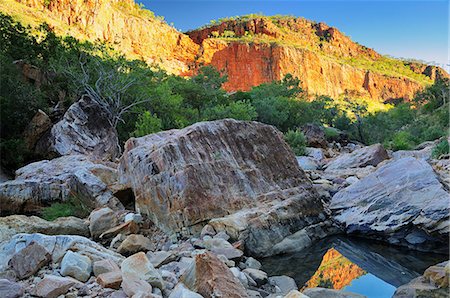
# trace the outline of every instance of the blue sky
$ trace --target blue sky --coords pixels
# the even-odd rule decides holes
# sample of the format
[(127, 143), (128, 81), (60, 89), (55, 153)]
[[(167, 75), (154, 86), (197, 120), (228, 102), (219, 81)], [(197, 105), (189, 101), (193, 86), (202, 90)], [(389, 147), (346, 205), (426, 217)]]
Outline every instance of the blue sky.
[(235, 0), (222, 1), (218, 0), (141, 0), (145, 7), (153, 11), (158, 15), (164, 16), (168, 23), (173, 23), (175, 27), (183, 31), (196, 28), (207, 23), (212, 19), (254, 13), (262, 13), (266, 15), (286, 14), (304, 17), (318, 22), (322, 21), (337, 28), (359, 43), (372, 48), (383, 54), (387, 54), (397, 57), (415, 58), (427, 61), (435, 61), (442, 64), (448, 64), (449, 14), (449, 0), (407, 1), (376, 1), (356, 0), (352, 1), (272, 0), (249, 0), (245, 1)]

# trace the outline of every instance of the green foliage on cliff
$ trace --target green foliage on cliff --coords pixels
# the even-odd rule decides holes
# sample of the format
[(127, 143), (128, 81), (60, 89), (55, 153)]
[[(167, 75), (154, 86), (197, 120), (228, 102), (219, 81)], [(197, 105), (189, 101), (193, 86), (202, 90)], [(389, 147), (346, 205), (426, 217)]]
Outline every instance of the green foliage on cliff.
[(285, 141), (289, 144), (293, 151), (295, 155), (300, 156), (305, 154), (306, 143), (306, 139), (303, 133), (299, 130), (288, 130), (284, 135)]
[[(375, 112), (363, 101), (335, 99), (325, 96), (316, 96), (313, 101), (301, 87), (298, 79), (288, 75), (282, 80), (256, 86), (247, 92), (227, 93), (222, 87), (228, 76), (211, 67), (202, 67), (194, 77), (186, 78), (170, 75), (141, 61), (127, 59), (122, 55), (101, 44), (81, 42), (71, 37), (58, 37), (44, 24), (37, 29), (25, 28), (8, 16), (0, 14), (0, 60), (1, 66), (0, 79), (0, 105), (1, 127), (0, 136), (1, 164), (3, 168), (13, 170), (36, 158), (26, 147), (23, 138), (23, 132), (38, 108), (49, 113), (55, 123), (62, 116), (51, 114), (57, 104), (67, 107), (86, 93), (96, 98), (111, 116), (111, 121), (116, 126), (121, 144), (131, 136), (140, 136), (158, 131), (184, 127), (199, 121), (233, 118), (241, 120), (255, 120), (275, 126), (287, 135), (293, 147), (301, 146), (300, 138), (294, 133), (305, 124), (314, 122), (329, 127), (329, 131), (344, 130), (352, 138), (367, 144), (380, 142), (393, 149), (411, 148), (423, 141), (432, 140), (447, 135), (449, 119), (448, 104), (449, 80), (440, 80), (417, 95), (413, 104), (405, 103), (396, 106), (389, 110)], [(20, 60), (36, 67), (45, 79), (38, 85), (33, 81), (25, 79), (20, 69), (12, 61)]]

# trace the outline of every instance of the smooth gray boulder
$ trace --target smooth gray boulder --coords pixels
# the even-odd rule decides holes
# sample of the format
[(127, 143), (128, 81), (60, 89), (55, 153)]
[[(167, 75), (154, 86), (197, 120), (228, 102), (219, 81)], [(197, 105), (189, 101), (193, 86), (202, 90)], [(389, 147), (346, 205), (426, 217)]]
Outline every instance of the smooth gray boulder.
[(75, 197), (86, 205), (91, 207), (108, 205), (115, 208), (124, 208), (119, 200), (115, 197), (109, 187), (117, 182), (117, 171), (115, 164), (91, 160), (87, 157), (82, 155), (72, 155), (70, 156), (65, 156), (51, 160), (45, 160), (29, 164), (21, 168), (16, 171), (16, 179), (4, 182), (0, 184), (0, 214), (4, 215), (22, 213), (30, 213), (35, 212), (39, 207), (50, 204), (57, 201), (64, 201)]
[(87, 96), (83, 96), (80, 100), (71, 105), (64, 115), (63, 119), (54, 125), (49, 132), (40, 139), (36, 146), (36, 151), (40, 154), (52, 158), (60, 156), (77, 154), (88, 155), (98, 159), (111, 160), (119, 156), (120, 152), (120, 148), (118, 142), (117, 132), (110, 122), (108, 116), (98, 103)]
[(362, 168), (368, 166), (377, 166), (381, 162), (389, 158), (388, 153), (381, 144), (375, 144), (370, 146), (364, 147), (360, 149), (354, 150), (353, 152), (349, 153), (342, 154), (335, 158), (327, 164), (325, 165), (326, 169), (325, 171), (345, 169), (352, 168)]
[(317, 161), (311, 157), (305, 156), (297, 156), (296, 158), (299, 165), (301, 169), (306, 170), (317, 170), (319, 166)]
[(330, 207), (336, 220), (344, 226), (347, 233), (357, 234), (368, 237), (385, 240), (393, 244), (409, 246), (416, 249), (429, 250), (436, 246), (442, 246), (448, 242), (449, 230), (450, 195), (442, 186), (428, 162), (411, 157), (406, 157), (386, 164), (378, 169), (373, 173), (335, 194), (331, 201)]
[(203, 298), (203, 296), (190, 290), (182, 283), (178, 283), (169, 296), (169, 298)]
[(80, 281), (85, 282), (88, 280), (92, 272), (92, 262), (89, 257), (80, 254), (72, 251), (67, 251), (61, 262), (61, 274), (64, 276), (70, 276)]

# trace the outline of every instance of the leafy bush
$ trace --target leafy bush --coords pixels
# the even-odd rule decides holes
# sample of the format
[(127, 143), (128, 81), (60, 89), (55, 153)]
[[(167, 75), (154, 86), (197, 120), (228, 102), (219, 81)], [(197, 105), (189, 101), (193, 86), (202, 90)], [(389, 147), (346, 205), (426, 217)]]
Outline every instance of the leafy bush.
[(434, 158), (438, 158), (443, 155), (449, 154), (450, 149), (448, 140), (446, 139), (442, 139), (435, 147), (432, 152), (432, 157)]
[(307, 144), (306, 139), (303, 133), (299, 130), (288, 130), (284, 135), (285, 141), (289, 144), (295, 155), (299, 156), (301, 155), (305, 155), (305, 149)]
[(156, 115), (152, 115), (149, 111), (146, 111), (140, 115), (135, 125), (136, 128), (132, 134), (132, 136), (136, 137), (140, 137), (161, 131), (162, 125), (162, 121)]
[(64, 202), (58, 202), (54, 203), (47, 207), (44, 207), (41, 211), (41, 217), (49, 221), (52, 221), (60, 217), (64, 217), (73, 216), (81, 218), (84, 218), (88, 216), (93, 208), (85, 203), (80, 199), (76, 197), (72, 197)]
[(413, 148), (414, 142), (413, 142), (411, 134), (405, 131), (403, 131), (396, 133), (393, 137), (392, 142), (388, 145), (394, 150), (409, 150)]

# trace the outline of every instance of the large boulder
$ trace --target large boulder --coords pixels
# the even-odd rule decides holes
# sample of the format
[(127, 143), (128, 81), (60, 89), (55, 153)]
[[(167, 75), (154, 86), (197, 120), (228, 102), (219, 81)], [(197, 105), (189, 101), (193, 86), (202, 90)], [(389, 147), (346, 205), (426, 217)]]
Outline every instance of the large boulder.
[(35, 274), (41, 268), (50, 262), (51, 258), (50, 254), (44, 247), (37, 243), (30, 243), (28, 246), (13, 255), (9, 261), (8, 265), (9, 265), (19, 279), (24, 279), (30, 276)]
[(389, 158), (388, 153), (381, 144), (375, 144), (370, 146), (364, 147), (360, 149), (354, 150), (353, 152), (340, 155), (331, 161), (326, 165), (326, 171), (332, 170), (336, 170), (352, 168), (360, 168), (368, 166), (377, 166), (381, 162)]
[(247, 248), (250, 254), (259, 255), (270, 255), (270, 248), (282, 239), (303, 228), (322, 222), (326, 217), (323, 205), (319, 197), (313, 189), (311, 182), (300, 168), (292, 151), (283, 139), (283, 135), (272, 126), (254, 122), (246, 122), (227, 119), (224, 120), (198, 123), (184, 129), (167, 131), (128, 140), (119, 167), (120, 182), (129, 185), (133, 188), (136, 199), (136, 208), (139, 212), (148, 216), (162, 229), (171, 234), (183, 232), (199, 235), (201, 229), (209, 220), (214, 219), (213, 224), (217, 231), (224, 230), (235, 240), (239, 239), (246, 240)]
[(59, 218), (53, 221), (48, 221), (36, 216), (14, 215), (10, 215), (12, 216), (0, 217), (0, 244), (5, 241), (9, 241), (14, 235), (21, 233), (39, 233), (49, 235), (78, 235), (88, 237), (89, 235), (89, 231), (87, 223), (82, 219), (74, 217), (65, 217)]
[(90, 155), (96, 158), (103, 159), (112, 159), (118, 157), (120, 153), (120, 149), (116, 130), (111, 124), (106, 113), (99, 104), (87, 96), (83, 96), (79, 101), (71, 105), (64, 115), (63, 119), (54, 125), (49, 132), (40, 139), (36, 146), (36, 151), (41, 154), (50, 158), (60, 156), (77, 154)]
[(115, 208), (123, 208), (122, 205), (109, 188), (109, 186), (115, 183), (117, 179), (117, 171), (114, 164), (110, 163), (90, 160), (88, 157), (81, 155), (72, 155), (50, 160), (45, 160), (33, 163), (21, 168), (16, 171), (16, 179), (4, 182), (0, 184), (0, 214), (4, 215), (18, 213), (34, 213), (38, 210), (40, 206), (48, 205), (56, 201), (64, 201), (72, 197), (82, 200), (85, 205), (94, 207), (99, 206), (108, 205)]
[(393, 244), (409, 246), (413, 248), (427, 250), (437, 246), (444, 246), (448, 242), (449, 228), (450, 195), (443, 187), (437, 178), (430, 165), (425, 161), (411, 157), (407, 157), (386, 164), (368, 176), (335, 194), (331, 201), (330, 207), (334, 214), (334, 218), (345, 226), (347, 232), (385, 240)]
[(195, 261), (185, 274), (182, 277), (182, 282), (191, 290), (202, 295), (204, 297), (220, 297), (241, 298), (245, 298), (249, 297), (239, 279), (235, 277), (229, 268), (212, 253), (207, 252), (195, 256)]
[(68, 250), (75, 251), (82, 255), (89, 257), (94, 262), (106, 259), (108, 259), (120, 265), (124, 257), (82, 236), (73, 236), (65, 235), (51, 236), (40, 234), (17, 234), (9, 241), (0, 246), (0, 272), (5, 271), (8, 267), (8, 263), (12, 256), (34, 242), (44, 247), (46, 251), (50, 253), (52, 258), (52, 262), (56, 264), (60, 262)]
[(326, 148), (328, 143), (326, 139), (325, 132), (325, 131), (323, 127), (316, 124), (309, 123), (302, 127), (302, 131), (305, 136), (308, 146), (313, 147)]

